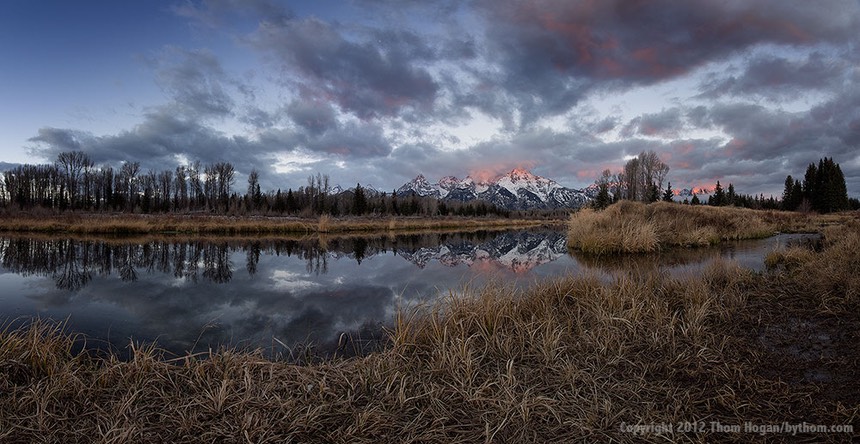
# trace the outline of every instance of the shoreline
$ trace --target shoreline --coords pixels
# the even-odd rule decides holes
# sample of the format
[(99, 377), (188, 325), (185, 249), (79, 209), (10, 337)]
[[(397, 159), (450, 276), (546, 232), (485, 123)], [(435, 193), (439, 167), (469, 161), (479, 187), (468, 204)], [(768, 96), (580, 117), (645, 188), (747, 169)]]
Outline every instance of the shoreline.
[(396, 233), (407, 233), (431, 230), (464, 231), (527, 228), (548, 225), (564, 225), (565, 219), (460, 218), (361, 217), (335, 218), (325, 216), (313, 218), (248, 216), (194, 215), (149, 215), (70, 213), (46, 216), (20, 215), (0, 217), (0, 232), (13, 233), (41, 233), (59, 235), (71, 234), (82, 235), (100, 234), (105, 235), (135, 235), (148, 234), (171, 235), (250, 235), (348, 234), (365, 232)]

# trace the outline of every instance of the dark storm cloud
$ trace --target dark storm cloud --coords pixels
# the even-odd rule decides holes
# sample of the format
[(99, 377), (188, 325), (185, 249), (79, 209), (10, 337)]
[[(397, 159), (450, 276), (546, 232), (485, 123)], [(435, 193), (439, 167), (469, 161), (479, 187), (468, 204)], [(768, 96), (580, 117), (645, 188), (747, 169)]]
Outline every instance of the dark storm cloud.
[(478, 1), (477, 5), (487, 19), (489, 55), (500, 67), (495, 81), (519, 103), (526, 118), (564, 111), (590, 90), (653, 83), (679, 76), (709, 62), (720, 60), (739, 51), (764, 43), (798, 46), (855, 39), (859, 5), (853, 0), (836, 0), (828, 2), (742, 1), (719, 2), (662, 0), (650, 2), (632, 0), (580, 1), (553, 0), (537, 1)]
[(277, 63), (287, 69), (286, 75), (298, 73), (303, 88), (321, 97), (334, 101), (343, 109), (361, 118), (370, 118), (395, 115), (406, 107), (431, 111), (439, 87), (427, 70), (415, 64), (413, 58), (420, 59), (426, 55), (424, 46), (395, 41), (354, 41), (348, 39), (332, 25), (314, 18), (292, 20), (282, 23), (263, 22), (250, 39), (253, 46), (277, 57)]
[(84, 144), (88, 143), (95, 139), (92, 135), (84, 132), (74, 130), (51, 128), (39, 128), (38, 135), (28, 140), (31, 142), (43, 143), (52, 149), (48, 158), (51, 159), (55, 158), (58, 153), (65, 151), (75, 151), (82, 150)]
[(358, 160), (364, 158), (387, 156), (391, 152), (392, 148), (379, 126), (371, 124), (349, 122), (340, 126), (336, 131), (329, 131), (316, 138), (309, 139), (306, 146), (310, 151), (341, 155), (344, 158)]
[(824, 157), (832, 157), (843, 166), (850, 194), (857, 193), (860, 188), (860, 152), (856, 149), (860, 141), (860, 92), (846, 91), (825, 102), (806, 111), (791, 112), (748, 103), (719, 103), (709, 107), (700, 106), (686, 112), (687, 117), (701, 123), (703, 127), (713, 127), (721, 130), (730, 138), (716, 146), (708, 148), (700, 146), (676, 146), (675, 153), (682, 152), (676, 160), (681, 161), (693, 172), (700, 171), (703, 177), (718, 179), (722, 177), (735, 177), (747, 186), (748, 193), (759, 190), (777, 193), (785, 176), (802, 174), (808, 164)]
[(377, 165), (367, 167), (371, 176), (376, 176), (389, 183), (396, 178), (398, 186), (422, 173), (432, 182), (446, 175), (454, 175), (461, 178), (470, 174), (480, 179), (486, 179), (509, 172), (512, 168), (521, 167), (530, 168), (536, 173), (554, 179), (567, 186), (583, 186), (592, 182), (604, 168), (623, 164), (623, 157), (630, 153), (638, 154), (645, 147), (658, 144), (654, 142), (640, 140), (606, 144), (589, 137), (580, 137), (579, 133), (552, 130), (547, 128), (536, 128), (505, 139), (491, 140), (477, 144), (466, 150), (445, 151), (428, 144), (411, 144), (398, 147), (388, 158), (380, 160)]
[(171, 97), (183, 113), (203, 117), (223, 117), (232, 114), (235, 103), (224, 87), (231, 82), (223, 70), (217, 57), (211, 52), (204, 50), (189, 51), (173, 47), (169, 47), (164, 49), (158, 57), (149, 61), (156, 71), (156, 80)]
[[(350, 161), (387, 156), (393, 149), (379, 126), (371, 123), (354, 122), (340, 123), (317, 135), (300, 129), (270, 129), (263, 131), (254, 139), (226, 135), (198, 121), (179, 118), (172, 108), (166, 107), (146, 114), (143, 122), (131, 130), (123, 131), (115, 135), (98, 136), (70, 129), (42, 128), (37, 136), (30, 139), (32, 153), (50, 162), (64, 151), (84, 151), (98, 165), (104, 164), (117, 166), (123, 162), (139, 162), (144, 170), (171, 170), (180, 164), (180, 155), (191, 161), (198, 160), (205, 164), (223, 161), (233, 164), (241, 178), (254, 168), (261, 172), (261, 185), (267, 189), (285, 188), (284, 177), (276, 172), (274, 159), (279, 155), (297, 152), (306, 152), (329, 155)], [(325, 172), (331, 170), (331, 161), (329, 157), (317, 170)], [(304, 180), (301, 175), (287, 179)]]
[(292, 121), (312, 134), (318, 135), (337, 125), (336, 116), (336, 112), (330, 103), (314, 99), (304, 100), (299, 99), (292, 102), (286, 109), (286, 113), (292, 120)]
[(34, 143), (33, 152), (44, 159), (54, 160), (60, 152), (78, 150), (86, 152), (96, 164), (118, 165), (123, 162), (140, 162), (144, 169), (162, 170), (175, 168), (178, 164), (177, 155), (184, 155), (191, 160), (200, 160), (206, 162), (228, 161), (244, 171), (249, 171), (254, 161), (255, 150), (250, 149), (249, 143), (241, 138), (224, 136), (216, 131), (195, 121), (178, 118), (172, 110), (166, 108), (146, 114), (144, 121), (133, 129), (121, 132), (115, 135), (97, 137), (90, 134), (65, 129), (43, 128), (39, 130), (39, 135), (29, 140)]
[(271, 112), (255, 107), (248, 107), (239, 117), (240, 121), (248, 125), (253, 129), (267, 129), (273, 127), (281, 121), (280, 113), (276, 112)]
[(739, 75), (726, 77), (713, 75), (701, 85), (702, 97), (715, 98), (723, 95), (744, 96), (762, 96), (775, 99), (792, 98), (802, 91), (827, 91), (842, 83), (842, 78), (850, 67), (845, 61), (838, 58), (825, 56), (820, 53), (813, 53), (803, 60), (796, 60), (770, 55), (762, 55), (750, 60)]
[(627, 137), (631, 137), (637, 134), (645, 136), (658, 136), (668, 138), (676, 138), (684, 125), (682, 118), (681, 112), (679, 108), (672, 108), (656, 113), (647, 113), (633, 119), (622, 129), (622, 134)]

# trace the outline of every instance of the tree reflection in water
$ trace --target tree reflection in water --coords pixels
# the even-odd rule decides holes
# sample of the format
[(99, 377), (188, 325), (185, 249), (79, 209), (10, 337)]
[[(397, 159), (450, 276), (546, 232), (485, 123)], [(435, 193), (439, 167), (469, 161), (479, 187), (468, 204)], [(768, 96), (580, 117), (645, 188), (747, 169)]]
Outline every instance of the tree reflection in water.
[(233, 277), (234, 269), (230, 253), (245, 252), (245, 269), (249, 275), (256, 275), (261, 254), (295, 256), (304, 261), (309, 275), (327, 274), (330, 258), (349, 258), (359, 264), (367, 258), (391, 251), (422, 268), (432, 259), (447, 265), (470, 264), (478, 260), (517, 256), (508, 267), (531, 267), (566, 254), (563, 234), (554, 231), (538, 232), (522, 232), (506, 233), (485, 232), (450, 234), (445, 233), (398, 236), (352, 237), (328, 239), (276, 240), (250, 240), (210, 239), (203, 240), (157, 239), (141, 242), (107, 239), (101, 240), (12, 237), (0, 238), (0, 258), (3, 268), (21, 275), (50, 276), (58, 288), (77, 292), (96, 276), (106, 276), (115, 272), (123, 282), (136, 282), (141, 274), (163, 273), (195, 283), (200, 279), (216, 283), (228, 283)]

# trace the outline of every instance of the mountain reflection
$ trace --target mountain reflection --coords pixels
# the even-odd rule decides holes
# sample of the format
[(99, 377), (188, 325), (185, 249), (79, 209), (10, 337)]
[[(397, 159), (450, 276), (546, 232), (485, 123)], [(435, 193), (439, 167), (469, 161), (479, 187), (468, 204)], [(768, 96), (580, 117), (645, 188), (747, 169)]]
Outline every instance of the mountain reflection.
[(713, 249), (673, 250), (654, 255), (590, 256), (567, 251), (564, 233), (552, 230), (419, 234), (399, 236), (312, 238), (294, 240), (161, 238), (145, 240), (0, 237), (0, 321), (36, 316), (66, 320), (71, 331), (86, 334), (92, 346), (111, 349), (123, 356), (130, 340), (151, 342), (177, 355), (228, 346), (260, 348), (273, 355), (304, 359), (309, 345), (318, 354), (361, 352), (378, 347), (383, 325), (390, 325), (399, 308), (414, 306), (448, 292), (492, 283), (522, 287), (530, 285), (538, 278), (595, 272), (608, 279), (620, 271), (692, 273), (721, 258), (731, 259), (748, 268), (761, 269), (764, 255), (793, 241), (799, 235), (782, 235), (760, 241), (729, 243)]
[(522, 272), (565, 256), (557, 267), (570, 267), (563, 233), (548, 231), (490, 232), (285, 240), (189, 239), (167, 238), (143, 240), (0, 237), (0, 320), (31, 316), (68, 319), (70, 330), (87, 334), (96, 348), (110, 348), (123, 356), (129, 341), (156, 341), (160, 347), (177, 354), (227, 346), (262, 348), (273, 354), (293, 356), (312, 343), (315, 353), (355, 353), (377, 347), (382, 325), (389, 323), (399, 307), (410, 306), (469, 282), (515, 280)]
[(230, 282), (237, 266), (230, 260), (235, 252), (244, 252), (246, 272), (253, 277), (257, 272), (261, 255), (294, 257), (304, 261), (307, 274), (319, 275), (327, 273), (330, 259), (352, 259), (359, 266), (363, 260), (391, 252), (423, 269), (433, 260), (449, 267), (473, 265), (478, 262), (490, 262), (516, 272), (526, 272), (541, 264), (555, 260), (566, 254), (566, 240), (562, 233), (550, 230), (537, 232), (524, 231), (495, 233), (487, 232), (448, 234), (421, 234), (391, 237), (364, 237), (294, 240), (200, 240), (160, 239), (139, 243), (105, 240), (50, 239), (18, 237), (0, 238), (0, 256), (3, 268), (20, 275), (51, 277), (58, 288), (76, 292), (88, 284), (94, 276), (108, 276), (115, 273), (124, 282), (136, 282), (141, 273), (163, 273), (195, 283), (202, 280), (218, 283)]

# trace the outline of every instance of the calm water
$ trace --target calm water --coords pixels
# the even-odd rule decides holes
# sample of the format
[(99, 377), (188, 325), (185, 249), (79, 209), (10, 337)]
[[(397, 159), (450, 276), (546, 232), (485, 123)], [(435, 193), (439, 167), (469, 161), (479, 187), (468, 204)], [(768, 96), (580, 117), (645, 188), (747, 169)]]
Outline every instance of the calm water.
[(667, 254), (618, 258), (595, 258), (568, 254), (564, 232), (548, 230), (506, 232), (291, 241), (180, 240), (81, 240), (0, 236), (0, 321), (38, 317), (68, 321), (68, 330), (88, 335), (88, 347), (111, 349), (123, 356), (131, 338), (138, 342), (156, 341), (160, 347), (177, 354), (222, 346), (263, 347), (268, 353), (290, 356), (309, 344), (324, 355), (337, 347), (338, 341), (349, 336), (351, 349), (372, 347), (383, 326), (390, 322), (398, 306), (410, 306), (471, 285), (479, 286), (489, 282), (528, 287), (538, 278), (592, 272), (607, 274), (634, 266), (659, 267), (675, 273), (694, 272), (719, 257), (734, 259), (747, 268), (762, 269), (764, 254), (798, 237), (786, 234), (761, 241), (733, 243), (718, 248), (676, 251)]

